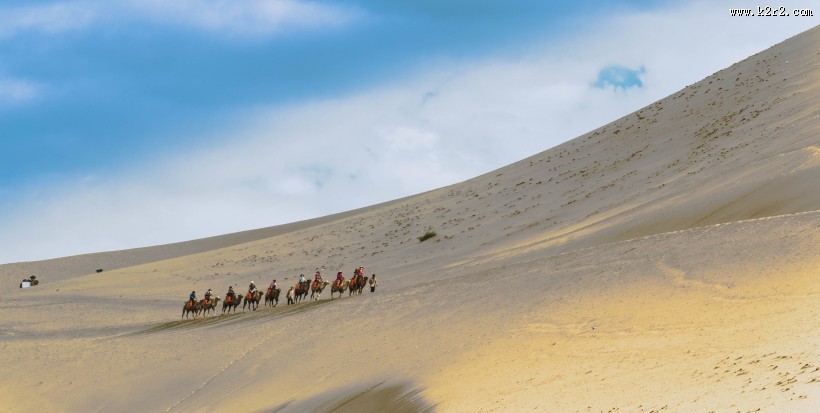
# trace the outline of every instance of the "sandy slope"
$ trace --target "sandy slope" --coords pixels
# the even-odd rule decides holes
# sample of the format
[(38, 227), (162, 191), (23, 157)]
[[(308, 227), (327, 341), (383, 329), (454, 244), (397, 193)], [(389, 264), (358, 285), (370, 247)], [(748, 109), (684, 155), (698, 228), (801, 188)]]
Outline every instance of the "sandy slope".
[[(820, 267), (820, 113), (820, 29), (816, 28), (719, 72), (646, 108), (563, 145), (475, 179), (399, 201), (279, 231), (275, 236), (241, 239), (161, 260), (130, 257), (140, 264), (96, 274), (55, 277), (36, 289), (13, 290), (0, 297), (0, 365), (7, 373), (0, 381), (3, 411), (97, 411), (526, 411), (817, 411), (820, 401), (820, 294), (817, 278)], [(297, 275), (324, 266), (326, 275), (361, 264), (382, 280), (375, 294), (296, 305), (204, 320), (178, 321), (182, 303), (190, 289), (224, 291), (229, 283), (244, 289), (251, 279), (263, 286), (274, 277), (287, 287)], [(415, 238), (430, 226), (440, 235), (421, 244)]]
[[(21, 279), (33, 274), (37, 275), (40, 279), (63, 280), (92, 273), (99, 269), (112, 270), (209, 251), (276, 236), (285, 233), (345, 218), (369, 210), (372, 206), (359, 209), (317, 218), (287, 224), (183, 242), (125, 250), (93, 253), (32, 262), (19, 262), (0, 265), (0, 291), (6, 291), (18, 288)], [(381, 204), (386, 205), (402, 201), (401, 199)]]

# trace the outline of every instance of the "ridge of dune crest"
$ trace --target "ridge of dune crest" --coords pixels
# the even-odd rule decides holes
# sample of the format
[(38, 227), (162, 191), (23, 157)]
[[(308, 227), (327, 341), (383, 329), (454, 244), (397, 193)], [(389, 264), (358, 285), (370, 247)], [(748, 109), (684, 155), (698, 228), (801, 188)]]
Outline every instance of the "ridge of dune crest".
[[(12, 411), (48, 410), (175, 411), (519, 411), (538, 408), (550, 411), (815, 411), (820, 399), (820, 196), (820, 105), (820, 26), (737, 63), (640, 110), (561, 145), (465, 182), (363, 209), (294, 224), (173, 245), (1, 266), (0, 338), (6, 370), (21, 373), (0, 379), (0, 395)], [(376, 293), (297, 304), (213, 318), (179, 322), (178, 315), (188, 291), (212, 288), (221, 296), (230, 284), (241, 293), (252, 279), (262, 288), (275, 277), (285, 291), (299, 276), (323, 267), (326, 276), (361, 264), (381, 279)], [(18, 291), (8, 286), (21, 271), (46, 274), (40, 287)], [(438, 235), (422, 243), (416, 239), (430, 227)]]

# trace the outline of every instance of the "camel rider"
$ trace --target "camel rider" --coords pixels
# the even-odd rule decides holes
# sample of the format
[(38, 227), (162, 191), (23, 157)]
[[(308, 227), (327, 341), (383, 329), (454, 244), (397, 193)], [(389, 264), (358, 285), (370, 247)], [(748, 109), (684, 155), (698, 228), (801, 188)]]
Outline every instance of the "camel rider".
[(196, 295), (195, 291), (192, 291), (189, 296), (189, 301), (190, 301), (192, 305), (196, 302)]
[(231, 296), (231, 300), (235, 300), (236, 299), (236, 295), (234, 290), (232, 286), (229, 286), (228, 293), (227, 291), (226, 298)]
[(322, 281), (322, 277), (320, 271), (317, 271), (314, 277), (315, 277), (315, 281), (318, 283), (321, 283)]
[(212, 290), (209, 288), (206, 292), (204, 297), (207, 303), (208, 302), (209, 302), (212, 295)]
[(299, 282), (302, 283), (304, 283), (306, 280), (305, 276), (303, 275), (305, 274), (300, 274), (299, 278)]
[(277, 289), (277, 281), (275, 278), (271, 283), (269, 287), (270, 290), (273, 291)]
[(344, 277), (343, 279), (343, 274), (341, 271), (337, 273), (337, 280), (338, 286), (341, 286), (343, 283)]
[(255, 284), (252, 280), (250, 284), (248, 290), (249, 294), (253, 294), (256, 292), (257, 288), (255, 285)]
[(358, 270), (358, 271), (357, 275), (359, 276), (363, 276), (364, 272), (364, 267), (362, 266), (360, 266)]

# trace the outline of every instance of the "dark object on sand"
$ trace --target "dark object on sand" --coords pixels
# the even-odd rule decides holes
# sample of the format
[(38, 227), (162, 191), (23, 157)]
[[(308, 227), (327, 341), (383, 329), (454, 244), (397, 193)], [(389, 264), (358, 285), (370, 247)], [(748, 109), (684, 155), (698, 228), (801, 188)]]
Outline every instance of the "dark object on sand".
[(39, 280), (37, 280), (35, 275), (31, 275), (28, 279), (24, 278), (21, 282), (19, 288), (27, 288), (38, 285), (39, 284)]

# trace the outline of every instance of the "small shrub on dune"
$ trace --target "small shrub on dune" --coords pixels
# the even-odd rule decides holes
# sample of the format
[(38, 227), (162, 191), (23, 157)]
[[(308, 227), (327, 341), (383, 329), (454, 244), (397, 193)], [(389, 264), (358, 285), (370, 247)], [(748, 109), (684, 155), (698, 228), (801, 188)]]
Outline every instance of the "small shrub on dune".
[(419, 242), (422, 242), (429, 239), (434, 237), (437, 235), (435, 231), (432, 230), (432, 227), (428, 227), (427, 231), (421, 236), (418, 237)]

